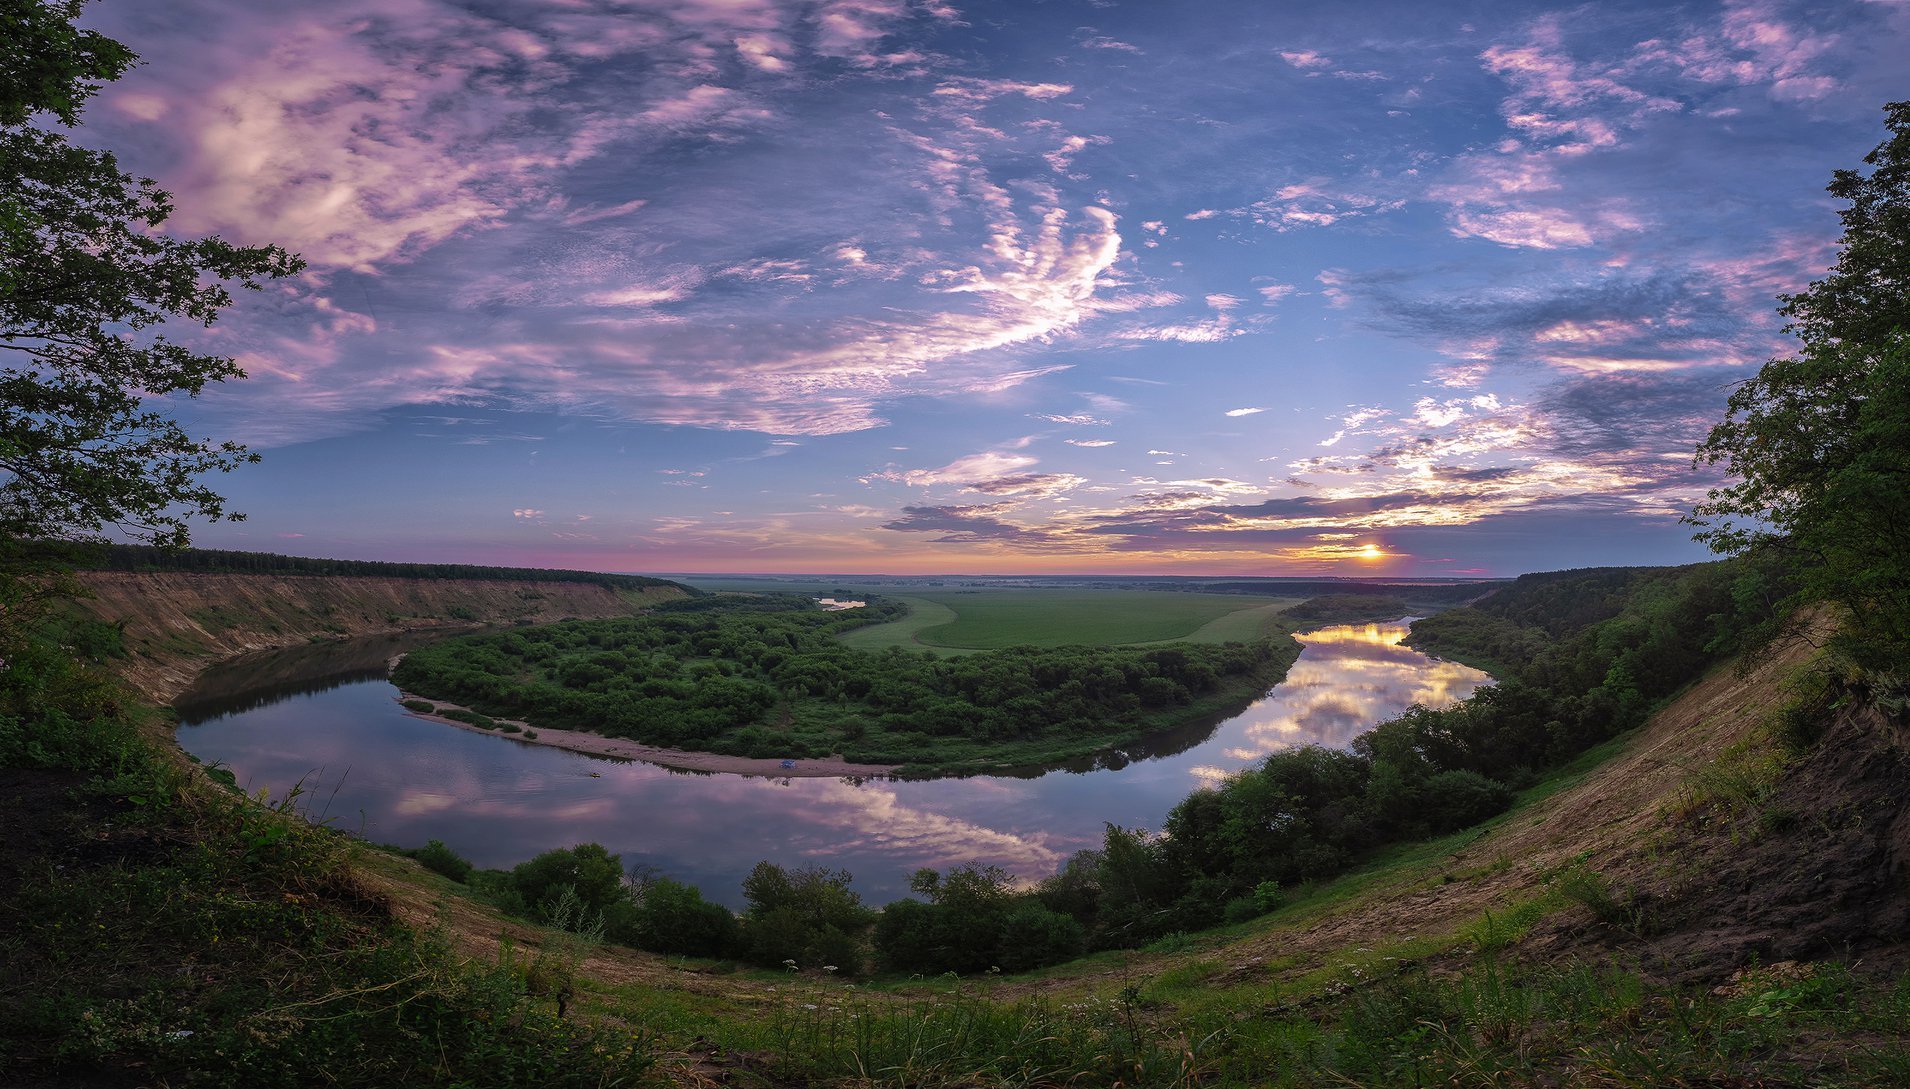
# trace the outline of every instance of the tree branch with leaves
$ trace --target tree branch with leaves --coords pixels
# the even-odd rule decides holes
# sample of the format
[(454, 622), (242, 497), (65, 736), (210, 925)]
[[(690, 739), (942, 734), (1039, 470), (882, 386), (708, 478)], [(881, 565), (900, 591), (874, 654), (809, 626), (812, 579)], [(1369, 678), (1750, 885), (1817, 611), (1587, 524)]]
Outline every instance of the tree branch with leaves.
[(191, 519), (239, 519), (202, 479), (258, 459), (241, 444), (194, 437), (165, 411), (164, 398), (198, 395), (210, 385), (245, 375), (232, 358), (196, 350), (167, 331), (210, 326), (232, 302), (231, 286), (251, 289), (302, 270), (303, 261), (277, 246), (238, 246), (218, 238), (176, 239), (160, 232), (172, 213), (171, 197), (152, 180), (125, 174), (112, 154), (76, 146), (62, 130), (34, 126), (42, 116), (73, 126), (87, 97), (130, 67), (135, 56), (118, 42), (73, 26), (82, 4), (0, 0), (0, 537), (97, 539), (109, 528), (128, 538), (169, 546), (187, 544)]

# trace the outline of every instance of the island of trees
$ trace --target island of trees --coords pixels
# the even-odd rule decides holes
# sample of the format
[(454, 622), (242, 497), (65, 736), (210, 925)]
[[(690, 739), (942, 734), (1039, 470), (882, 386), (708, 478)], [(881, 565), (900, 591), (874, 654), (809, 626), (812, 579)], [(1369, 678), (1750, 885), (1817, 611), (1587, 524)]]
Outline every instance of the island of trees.
[(898, 618), (907, 606), (879, 600), (852, 611), (826, 611), (802, 595), (711, 596), (665, 603), (643, 617), (569, 623), (463, 637), (412, 652), (392, 675), (398, 686), (425, 697), (458, 702), (486, 715), (527, 720), (534, 727), (579, 729), (665, 747), (761, 758), (812, 758), (839, 754), (852, 763), (902, 766), (903, 774), (951, 774), (1051, 762), (1106, 750), (1205, 716), (1239, 709), (1280, 679), (1300, 651), (1285, 635), (1253, 642), (1128, 647), (1018, 647), (948, 658), (896, 648), (877, 653), (846, 647), (834, 637), (849, 629)]

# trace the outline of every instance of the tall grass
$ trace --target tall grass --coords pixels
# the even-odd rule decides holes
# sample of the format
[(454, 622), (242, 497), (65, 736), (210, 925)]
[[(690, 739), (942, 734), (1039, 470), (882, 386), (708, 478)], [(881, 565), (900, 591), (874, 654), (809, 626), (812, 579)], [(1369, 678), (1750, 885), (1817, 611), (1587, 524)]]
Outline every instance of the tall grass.
[(303, 816), (300, 796), (250, 798), (215, 786), (157, 748), (121, 693), (15, 632), (8, 670), (0, 675), (0, 762), (15, 789), (41, 801), (6, 831), (45, 850), (9, 860), (21, 869), (0, 919), (0, 1075), (9, 1084), (564, 1086), (637, 1084), (658, 1058), (649, 1039), (568, 1021), (552, 988), (537, 983), (576, 959), (544, 956), (530, 962), (468, 963), (451, 954), (448, 937), (403, 926), (355, 872), (356, 843)]
[[(1678, 988), (1609, 965), (1519, 966), (1487, 958), (1455, 974), (1412, 969), (1385, 977), (1347, 976), (1311, 1001), (1268, 1004), (1269, 991), (1243, 990), (1193, 1016), (1178, 1015), (1143, 985), (1075, 1001), (991, 1001), (984, 987), (951, 987), (931, 997), (904, 998), (836, 989), (803, 990), (754, 1030), (729, 1037), (729, 1046), (769, 1055), (771, 1076), (795, 1083), (870, 1086), (1530, 1086), (1880, 1085), (1910, 1066), (1904, 1019), (1906, 985), (1861, 981), (1836, 967), (1819, 968), (1802, 980), (1746, 974), (1731, 986)], [(1836, 1042), (1861, 1038), (1860, 1048)]]

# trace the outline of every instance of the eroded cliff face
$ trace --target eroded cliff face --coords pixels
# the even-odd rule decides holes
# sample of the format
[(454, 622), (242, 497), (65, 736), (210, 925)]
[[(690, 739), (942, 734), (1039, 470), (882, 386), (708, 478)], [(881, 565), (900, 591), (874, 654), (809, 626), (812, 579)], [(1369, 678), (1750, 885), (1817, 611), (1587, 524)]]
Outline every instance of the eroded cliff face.
[(127, 681), (158, 702), (171, 702), (206, 665), (243, 652), (299, 645), (319, 640), (442, 627), (552, 622), (568, 618), (600, 618), (632, 614), (658, 602), (686, 596), (674, 585), (619, 591), (588, 583), (229, 574), (89, 572), (77, 576), (93, 596), (79, 606), (96, 619), (123, 626), (126, 657), (112, 664)]

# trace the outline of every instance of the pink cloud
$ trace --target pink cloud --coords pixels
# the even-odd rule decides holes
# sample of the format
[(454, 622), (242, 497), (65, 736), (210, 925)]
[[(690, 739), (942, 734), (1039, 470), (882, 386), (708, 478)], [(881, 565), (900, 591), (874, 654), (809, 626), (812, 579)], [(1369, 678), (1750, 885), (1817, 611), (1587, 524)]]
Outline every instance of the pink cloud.
[(1714, 31), (1696, 33), (1674, 43), (1655, 40), (1641, 44), (1634, 62), (1637, 66), (1669, 65), (1686, 78), (1705, 83), (1766, 86), (1774, 99), (1785, 101), (1814, 101), (1831, 95), (1841, 86), (1837, 78), (1812, 69), (1839, 44), (1836, 36), (1802, 29), (1786, 20), (1775, 4), (1756, 0), (1737, 0), (1728, 4)]

